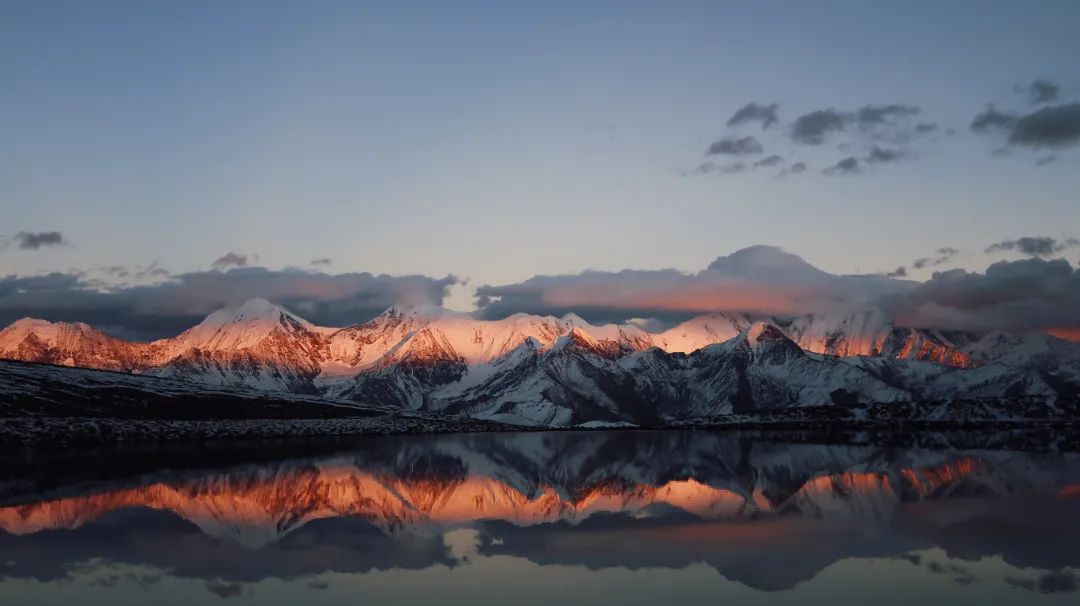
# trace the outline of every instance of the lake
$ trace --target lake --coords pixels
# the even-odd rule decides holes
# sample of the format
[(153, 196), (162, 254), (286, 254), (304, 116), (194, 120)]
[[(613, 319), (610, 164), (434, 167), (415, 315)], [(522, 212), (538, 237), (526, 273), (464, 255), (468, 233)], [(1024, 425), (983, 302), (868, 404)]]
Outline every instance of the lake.
[(889, 435), (684, 431), (596, 431), (379, 437), (327, 440), (185, 444), (106, 450), (20, 450), (0, 454), (0, 593), (3, 604), (339, 604), (635, 604), (680, 603), (791, 604), (1076, 603), (1080, 581), (1080, 459), (1073, 439), (1053, 434), (918, 433)]

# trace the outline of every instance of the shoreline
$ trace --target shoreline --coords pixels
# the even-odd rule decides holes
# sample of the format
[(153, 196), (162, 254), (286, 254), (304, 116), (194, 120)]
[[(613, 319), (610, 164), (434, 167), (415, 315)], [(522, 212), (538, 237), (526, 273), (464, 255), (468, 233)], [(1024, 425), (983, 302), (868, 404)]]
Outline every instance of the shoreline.
[(237, 442), (273, 439), (403, 435), (433, 435), (453, 433), (503, 433), (633, 431), (751, 431), (813, 434), (819, 436), (865, 433), (880, 434), (911, 434), (921, 432), (1032, 432), (1045, 431), (1080, 432), (1080, 423), (1074, 420), (1023, 419), (978, 421), (918, 420), (795, 420), (691, 420), (651, 426), (569, 426), (565, 427), (521, 426), (465, 417), (443, 417), (403, 413), (361, 417), (274, 419), (138, 419), (110, 417), (17, 416), (0, 418), (0, 451), (37, 446), (97, 446), (150, 444), (176, 441), (207, 442), (230, 441)]

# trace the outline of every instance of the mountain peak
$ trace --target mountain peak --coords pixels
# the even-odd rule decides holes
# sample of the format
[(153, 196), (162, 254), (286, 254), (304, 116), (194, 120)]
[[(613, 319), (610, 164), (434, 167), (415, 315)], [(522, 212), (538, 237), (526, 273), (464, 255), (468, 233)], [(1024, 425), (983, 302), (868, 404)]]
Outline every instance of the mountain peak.
[(376, 317), (375, 320), (382, 318), (397, 318), (415, 320), (425, 323), (429, 323), (442, 318), (467, 318), (472, 316), (466, 313), (453, 311), (437, 305), (425, 305), (393, 304)]
[(86, 334), (99, 332), (83, 322), (54, 322), (42, 319), (25, 317), (17, 320), (4, 328), (0, 329), (0, 333), (4, 333), (16, 335), (24, 335), (32, 333), (50, 340), (62, 331), (76, 331)]
[(752, 343), (761, 343), (771, 341), (785, 341), (790, 339), (776, 326), (770, 323), (758, 321), (753, 323), (747, 331), (747, 339)]
[(708, 270), (747, 279), (796, 281), (819, 280), (832, 278), (832, 275), (813, 266), (797, 255), (786, 252), (779, 247), (764, 245), (756, 245), (741, 249), (729, 255), (718, 257), (708, 266)]
[(11, 323), (7, 328), (14, 328), (29, 329), (35, 327), (51, 326), (55, 323), (46, 320), (29, 317), (23, 317)]
[(283, 308), (264, 298), (258, 297), (254, 297), (246, 300), (242, 304), (235, 308), (235, 313), (238, 317), (241, 316), (249, 318), (273, 316), (282, 312), (289, 313)]
[(248, 299), (239, 305), (222, 308), (211, 313), (201, 322), (172, 341), (178, 351), (185, 351), (193, 347), (216, 350), (227, 349), (240, 349), (250, 346), (259, 341), (276, 328), (282, 327), (290, 333), (296, 330), (315, 331), (320, 329), (284, 308), (265, 299), (256, 297)]
[(238, 305), (225, 307), (213, 312), (204, 320), (203, 324), (216, 325), (238, 323), (258, 323), (262, 322), (276, 324), (284, 318), (289, 318), (309, 327), (310, 323), (283, 307), (264, 298), (254, 297), (246, 300)]

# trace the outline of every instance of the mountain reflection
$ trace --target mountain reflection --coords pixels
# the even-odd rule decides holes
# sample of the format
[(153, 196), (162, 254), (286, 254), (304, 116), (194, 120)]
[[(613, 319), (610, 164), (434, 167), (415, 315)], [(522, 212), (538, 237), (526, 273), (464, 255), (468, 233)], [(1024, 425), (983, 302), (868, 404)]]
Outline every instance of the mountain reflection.
[(105, 481), (90, 478), (53, 489), (47, 498), (8, 495), (9, 505), (0, 508), (0, 579), (63, 580), (81, 562), (111, 562), (149, 567), (175, 576), (236, 582), (299, 578), (328, 572), (361, 573), (377, 569), (421, 570), (438, 564), (452, 568), (464, 564), (444, 536), (458, 528), (474, 530), (478, 555), (523, 558), (540, 565), (579, 565), (589, 569), (657, 567), (679, 569), (702, 562), (728, 578), (764, 591), (791, 588), (844, 558), (896, 557), (933, 547), (967, 561), (996, 555), (1012, 566), (1052, 571), (1080, 566), (1080, 489), (1080, 460), (1073, 454), (792, 443), (727, 432), (601, 432), (384, 438), (366, 440), (333, 455), (200, 471), (180, 470)]

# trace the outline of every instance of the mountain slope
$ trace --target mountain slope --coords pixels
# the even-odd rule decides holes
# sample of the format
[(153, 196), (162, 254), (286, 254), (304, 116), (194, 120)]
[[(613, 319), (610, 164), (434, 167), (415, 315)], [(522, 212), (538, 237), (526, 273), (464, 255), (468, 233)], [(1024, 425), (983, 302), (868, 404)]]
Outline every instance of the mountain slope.
[(153, 363), (149, 347), (143, 344), (129, 343), (109, 336), (83, 323), (53, 323), (24, 317), (0, 331), (0, 359), (9, 359), (78, 367), (129, 372), (134, 372), (150, 367)]
[(321, 330), (290, 312), (263, 299), (252, 299), (237, 307), (222, 309), (211, 314), (204, 321), (175, 338), (152, 343), (151, 347), (160, 365), (150, 371), (157, 376), (217, 385), (278, 390), (294, 393), (317, 394), (313, 381), (320, 374), (322, 364), (328, 357), (328, 350)]

